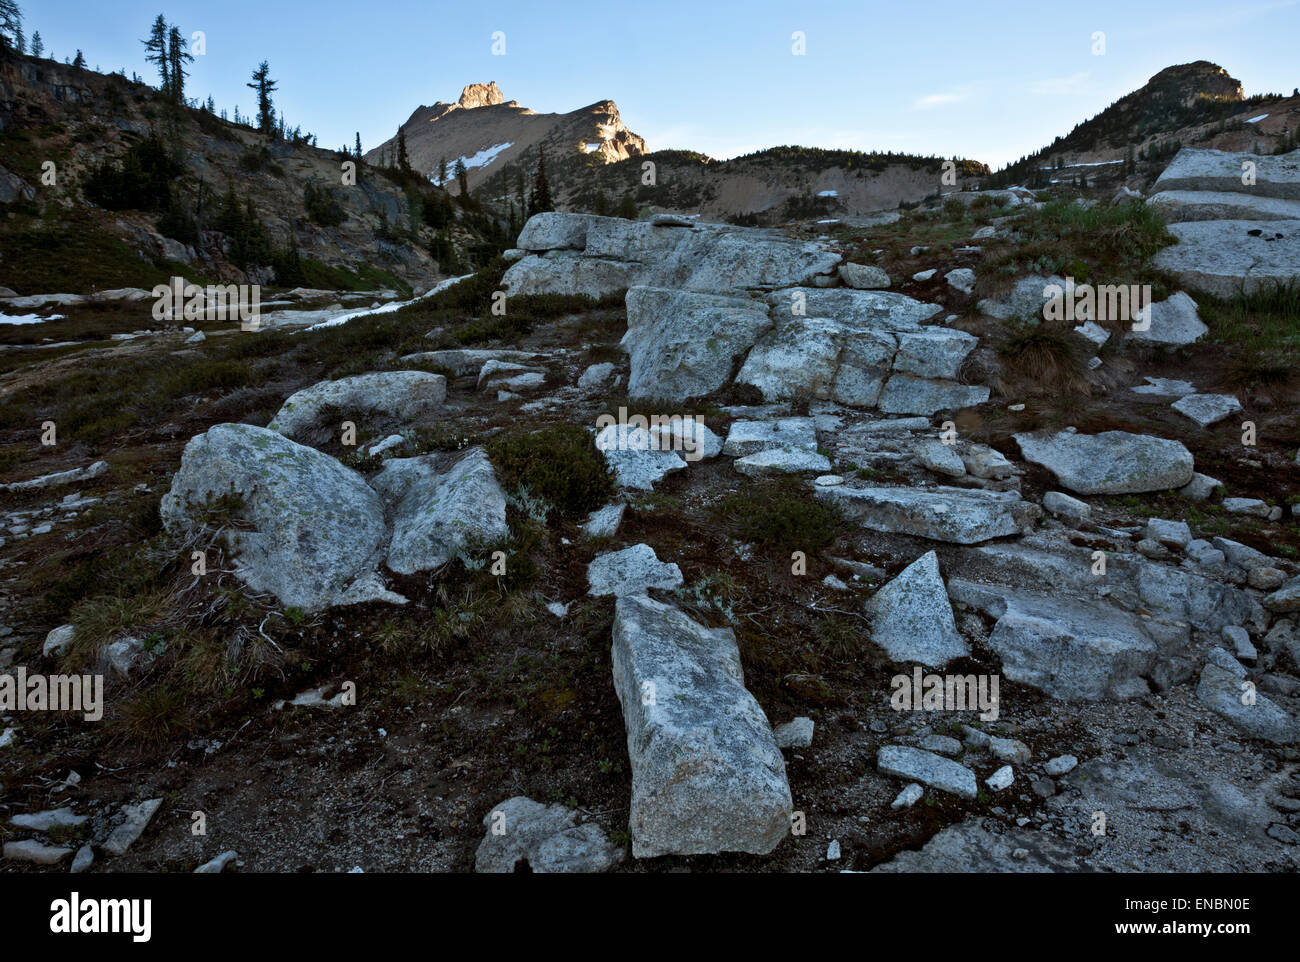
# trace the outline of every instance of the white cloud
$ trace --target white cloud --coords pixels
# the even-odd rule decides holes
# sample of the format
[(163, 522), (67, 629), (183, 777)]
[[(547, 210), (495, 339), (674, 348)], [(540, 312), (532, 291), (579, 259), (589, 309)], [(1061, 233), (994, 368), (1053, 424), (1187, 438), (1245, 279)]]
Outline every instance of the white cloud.
[(1090, 74), (1086, 70), (1064, 77), (1048, 78), (1028, 83), (1028, 90), (1035, 95), (1061, 96), (1080, 92), (1087, 84)]
[(947, 92), (928, 95), (917, 100), (914, 105), (918, 108), (925, 109), (957, 103), (968, 99), (969, 94), (962, 92)]

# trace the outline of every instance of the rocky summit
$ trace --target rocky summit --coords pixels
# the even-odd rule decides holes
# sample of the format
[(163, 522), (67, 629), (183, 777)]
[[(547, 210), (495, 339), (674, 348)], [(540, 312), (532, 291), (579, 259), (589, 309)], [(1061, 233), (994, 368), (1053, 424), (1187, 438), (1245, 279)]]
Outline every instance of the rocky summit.
[[(492, 39), (510, 72), (451, 79), (440, 46), (421, 67), (449, 97), (327, 150), (283, 115), (307, 93), (277, 62), (248, 67), (259, 113), (253, 118), (198, 100), (183, 29), (148, 42), (166, 85), (59, 62), (8, 33), (0, 1), (0, 873), (1295, 872), (1300, 868), (1300, 96), (1248, 93), (1223, 67), (1189, 58), (1066, 133), (1047, 80), (1040, 110), (1007, 111), (1005, 143), (1057, 125), (1064, 136), (1003, 165), (865, 148), (770, 147), (723, 161), (683, 148), (651, 150), (636, 129), (704, 137), (695, 104), (646, 104), (635, 70), (655, 70), (656, 85), (693, 64), (646, 22), (643, 50), (545, 53), (569, 66), (530, 91), (528, 30), (516, 18)], [(875, 122), (902, 102), (936, 121), (979, 108), (958, 83), (856, 104), (866, 129), (921, 129)], [(6, 680), (85, 678), (93, 701), (37, 711)], [(725, 142), (739, 109), (735, 85), (693, 83)], [(804, 91), (790, 130), (828, 123), (825, 92)]]

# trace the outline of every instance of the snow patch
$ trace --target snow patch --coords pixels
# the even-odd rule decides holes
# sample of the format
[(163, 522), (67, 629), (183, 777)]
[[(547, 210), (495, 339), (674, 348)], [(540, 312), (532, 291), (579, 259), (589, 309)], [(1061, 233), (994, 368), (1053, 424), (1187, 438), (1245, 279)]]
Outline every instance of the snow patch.
[[(449, 161), (447, 181), (453, 179), (452, 173), (458, 162), (463, 163), (466, 169), (482, 168), (489, 165), (505, 150), (513, 146), (513, 141), (500, 144), (485, 148), (470, 156), (461, 157), (454, 161)], [(436, 171), (431, 171), (429, 180), (437, 186), (444, 186), (436, 179)]]
[(838, 193), (836, 190), (830, 189), (828, 190), (819, 191), (817, 195), (819, 197), (838, 197)]
[(358, 317), (392, 312), (411, 304), (439, 293), (455, 284), (472, 277), (473, 273), (443, 280), (425, 294), (407, 301), (394, 301), (373, 309), (369, 308), (344, 312), (340, 314), (303, 329), (309, 331), (341, 325)]
[(42, 317), (36, 314), (31, 314), (11, 316), (0, 314), (0, 324), (13, 325), (21, 325), (36, 324), (54, 320), (62, 319), (64, 315), (52, 315), (48, 317)]
[(1270, 115), (1266, 113), (1253, 118), (1248, 119), (1244, 122), (1252, 124), (1257, 123), (1267, 118)]

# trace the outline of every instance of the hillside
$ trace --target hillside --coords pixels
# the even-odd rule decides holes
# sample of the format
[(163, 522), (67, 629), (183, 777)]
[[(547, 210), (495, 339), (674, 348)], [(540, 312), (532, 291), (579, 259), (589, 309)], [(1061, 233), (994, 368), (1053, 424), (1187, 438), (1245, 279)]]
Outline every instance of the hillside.
[[(907, 207), (941, 192), (942, 158), (901, 154), (782, 146), (721, 162), (690, 151), (662, 151), (588, 171), (582, 178), (550, 178), (562, 209), (598, 212), (612, 211), (622, 197), (630, 193), (638, 205), (651, 205), (654, 209), (698, 214), (707, 219), (755, 225), (815, 217), (853, 216)], [(957, 161), (957, 186), (968, 186), (989, 170), (979, 162)], [(654, 162), (655, 184), (643, 184), (643, 163)]]
[[(131, 286), (148, 287), (178, 273), (198, 282), (217, 281), (360, 290), (424, 288), (483, 259), (502, 237), (492, 223), (472, 210), (458, 209), (448, 194), (423, 180), (362, 165), (355, 184), (344, 185), (342, 153), (311, 146), (306, 137), (286, 139), (226, 121), (205, 110), (172, 104), (155, 88), (128, 79), (10, 52), (0, 56), (0, 206), (8, 216), (0, 219), (0, 284), (22, 293), (57, 291), (80, 293)], [(54, 184), (41, 184), (42, 163), (54, 162)]]
[(1143, 85), (1035, 153), (997, 172), (989, 182), (990, 187), (1021, 183), (1038, 186), (1084, 177), (1096, 184), (1111, 184), (1126, 180), (1132, 186), (1148, 186), (1181, 146), (1271, 154), (1295, 149), (1300, 121), (1300, 96), (1272, 94), (1245, 95), (1241, 83), (1220, 66), (1203, 60), (1164, 68)]

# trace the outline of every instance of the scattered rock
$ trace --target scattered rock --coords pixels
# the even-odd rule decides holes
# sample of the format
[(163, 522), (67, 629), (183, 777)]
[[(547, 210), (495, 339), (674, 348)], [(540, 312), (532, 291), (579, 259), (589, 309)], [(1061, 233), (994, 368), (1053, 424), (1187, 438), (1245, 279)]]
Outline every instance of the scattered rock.
[(157, 798), (133, 804), (124, 804), (121, 810), (125, 818), (111, 833), (101, 847), (110, 854), (118, 856), (124, 854), (141, 835), (154, 815), (162, 804), (163, 799)]
[(815, 726), (813, 720), (807, 717), (802, 716), (775, 728), (774, 735), (777, 746), (782, 749), (793, 748), (805, 748), (811, 745)]
[(1054, 474), (1062, 485), (1080, 494), (1110, 494), (1139, 493), (1183, 486), (1192, 479), (1192, 454), (1179, 442), (1119, 431), (1110, 431), (1092, 435), (1079, 434), (1071, 429), (1053, 434), (1039, 432), (1014, 435), (1025, 459), (1046, 468)]
[(683, 580), (678, 564), (660, 562), (651, 546), (639, 544), (619, 551), (597, 555), (588, 568), (589, 596), (642, 594), (649, 588), (671, 589), (681, 587)]
[(867, 611), (872, 623), (871, 639), (882, 647), (891, 659), (898, 662), (914, 662), (933, 667), (942, 667), (953, 659), (970, 655), (969, 648), (957, 630), (945, 587), (939, 571), (937, 554), (932, 550), (914, 561), (902, 572), (878, 591), (868, 602)]
[(594, 822), (579, 823), (578, 812), (561, 804), (545, 805), (523, 796), (516, 796), (495, 807), (482, 819), (487, 832), (475, 855), (475, 871), (481, 873), (511, 873), (522, 870), (540, 873), (586, 873), (603, 872), (622, 861), (623, 850), (609, 841), (601, 827)]
[(912, 781), (968, 799), (973, 799), (979, 794), (974, 772), (957, 762), (924, 750), (895, 745), (882, 747), (878, 752), (877, 769), (883, 773)]

